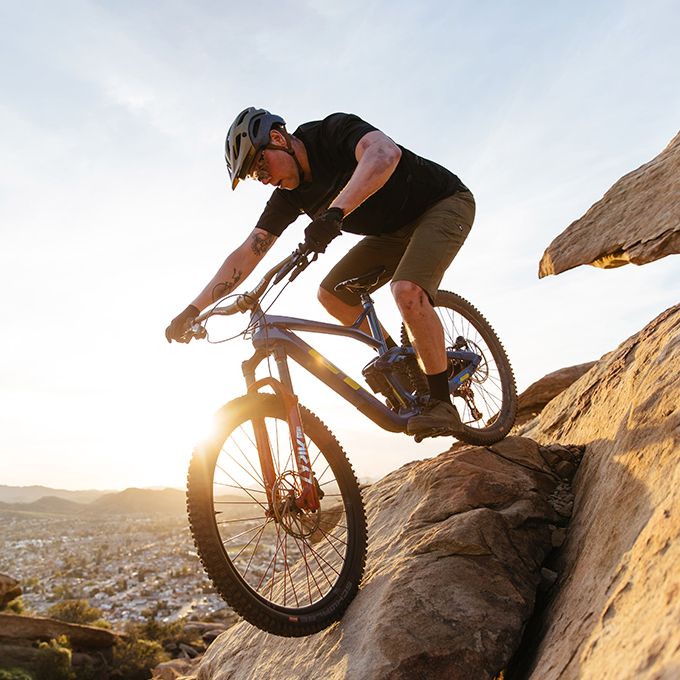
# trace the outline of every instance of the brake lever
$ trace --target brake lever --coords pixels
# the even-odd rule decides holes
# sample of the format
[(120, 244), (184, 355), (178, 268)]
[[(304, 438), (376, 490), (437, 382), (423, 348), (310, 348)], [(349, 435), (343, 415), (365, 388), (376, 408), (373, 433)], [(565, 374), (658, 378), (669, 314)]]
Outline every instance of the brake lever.
[(279, 283), (292, 271), (297, 269), (290, 278), (290, 281), (294, 280), (308, 265), (312, 261), (316, 258), (316, 253), (314, 258), (308, 261), (306, 258), (308, 252), (301, 244), (297, 251), (294, 251), (293, 255), (288, 263), (278, 272), (273, 281), (274, 286)]
[(314, 252), (312, 258), (308, 259), (306, 258), (307, 252), (301, 254), (301, 258), (298, 262), (289, 279), (289, 283), (293, 281), (313, 262), (318, 258), (318, 253)]

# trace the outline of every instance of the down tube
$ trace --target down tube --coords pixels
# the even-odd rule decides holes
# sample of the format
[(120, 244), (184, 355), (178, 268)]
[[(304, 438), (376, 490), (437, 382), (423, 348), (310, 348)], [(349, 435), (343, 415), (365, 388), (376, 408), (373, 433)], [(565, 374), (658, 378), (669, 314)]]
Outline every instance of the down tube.
[(402, 416), (393, 412), (372, 395), (306, 343), (296, 336), (292, 339), (289, 335), (283, 343), (289, 356), (301, 366), (314, 375), (350, 403), (362, 413), (382, 428), (391, 432), (405, 432), (408, 416)]

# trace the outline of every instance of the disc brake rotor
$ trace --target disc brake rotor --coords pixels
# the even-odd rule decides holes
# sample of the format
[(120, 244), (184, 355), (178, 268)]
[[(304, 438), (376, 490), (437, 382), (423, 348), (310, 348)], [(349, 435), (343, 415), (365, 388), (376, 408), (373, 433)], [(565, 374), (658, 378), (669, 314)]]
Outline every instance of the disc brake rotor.
[(274, 497), (278, 499), (273, 508), (275, 519), (288, 535), (301, 539), (308, 538), (318, 530), (320, 519), (320, 510), (315, 512), (304, 511), (298, 507), (296, 501), (301, 495), (302, 486), (299, 473), (292, 471), (286, 471), (277, 478), (274, 488)]

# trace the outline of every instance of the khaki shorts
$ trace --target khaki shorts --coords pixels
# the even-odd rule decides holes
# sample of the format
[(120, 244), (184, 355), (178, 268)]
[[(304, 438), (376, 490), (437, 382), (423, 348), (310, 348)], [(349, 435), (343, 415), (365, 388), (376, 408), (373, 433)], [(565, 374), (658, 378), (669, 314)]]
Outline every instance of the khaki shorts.
[(374, 236), (367, 236), (351, 249), (332, 269), (319, 285), (347, 304), (354, 306), (360, 303), (358, 296), (350, 292), (333, 290), (336, 284), (365, 273), (380, 266), (385, 266), (386, 270), (378, 282), (369, 292), (377, 289), (389, 281), (411, 281), (426, 291), (432, 303), (445, 272), (462, 246), (471, 228), (475, 214), (475, 204), (473, 196), (469, 191), (459, 192), (436, 203), (415, 220), (395, 232)]

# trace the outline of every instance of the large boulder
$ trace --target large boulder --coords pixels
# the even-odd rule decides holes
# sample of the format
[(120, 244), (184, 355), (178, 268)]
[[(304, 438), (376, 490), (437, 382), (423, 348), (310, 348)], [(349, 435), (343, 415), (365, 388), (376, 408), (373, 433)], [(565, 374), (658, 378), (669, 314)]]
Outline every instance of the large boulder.
[(543, 255), (539, 267), (539, 277), (560, 273), (585, 263), (608, 269), (630, 263), (641, 265), (680, 252), (680, 132), (665, 149), (651, 161), (623, 177), (608, 190), (602, 199), (593, 205), (584, 216), (574, 222), (552, 242)]
[(574, 481), (575, 505), (568, 536), (559, 559), (560, 574), (555, 595), (543, 615), (540, 643), (531, 666), (531, 680), (597, 678), (671, 679), (680, 677), (680, 470), (680, 304), (666, 311), (598, 363), (595, 367), (549, 404), (535, 420), (525, 426), (523, 433), (539, 441), (585, 445), (586, 453)]
[(549, 374), (532, 384), (518, 396), (518, 410), (515, 423), (515, 427), (523, 424), (530, 420), (540, 413), (545, 406), (554, 398), (582, 376), (594, 366), (595, 362), (586, 363), (560, 369)]
[(208, 649), (196, 673), (199, 680), (232, 680), (270, 677), (281, 680), (305, 677), (344, 678), (348, 680), (410, 680), (414, 679), (491, 680), (506, 666), (520, 640), (523, 629), (531, 614), (545, 556), (558, 539), (570, 511), (568, 484), (581, 453), (576, 447), (540, 447), (529, 439), (511, 437), (492, 447), (458, 448), (435, 458), (409, 464), (366, 489), (365, 497), (369, 526), (369, 553), (363, 586), (341, 622), (316, 635), (300, 639), (279, 638), (262, 633), (243, 621), (225, 632)]

